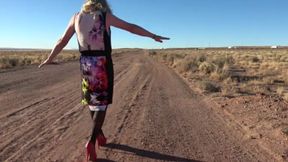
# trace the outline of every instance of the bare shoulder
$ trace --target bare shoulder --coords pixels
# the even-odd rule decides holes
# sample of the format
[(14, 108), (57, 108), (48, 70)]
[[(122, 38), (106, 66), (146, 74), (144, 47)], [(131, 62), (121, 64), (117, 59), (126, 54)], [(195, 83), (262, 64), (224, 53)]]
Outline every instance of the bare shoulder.
[(108, 20), (112, 22), (116, 20), (117, 21), (118, 19), (118, 21), (121, 20), (121, 19), (116, 16), (112, 13), (108, 13), (106, 14), (107, 20)]
[(113, 13), (111, 13), (107, 12), (106, 15), (106, 23), (109, 27), (112, 26), (113, 26), (113, 22), (115, 21), (115, 17)]
[(108, 12), (106, 14), (107, 19), (109, 19), (114, 15), (112, 13)]
[(108, 12), (106, 14), (106, 21), (107, 25), (111, 26), (111, 21), (113, 14)]
[(73, 14), (70, 20), (69, 24), (70, 26), (74, 26), (77, 19), (79, 18), (80, 12), (76, 12), (78, 13)]
[(74, 22), (81, 14), (81, 12), (78, 12), (76, 13), (72, 16), (71, 21), (73, 18)]

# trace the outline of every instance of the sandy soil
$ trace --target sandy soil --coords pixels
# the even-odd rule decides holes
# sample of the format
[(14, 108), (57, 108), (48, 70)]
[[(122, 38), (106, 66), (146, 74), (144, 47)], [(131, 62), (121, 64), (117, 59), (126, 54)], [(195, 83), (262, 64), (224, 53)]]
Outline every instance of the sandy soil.
[[(180, 76), (163, 64), (156, 62), (142, 51), (136, 52), (119, 53), (114, 55), (115, 71), (115, 84), (114, 103), (110, 106), (103, 129), (108, 139), (109, 144), (97, 150), (99, 161), (109, 162), (118, 161), (219, 161), (285, 161), (285, 159), (266, 147), (259, 146), (259, 141), (247, 137), (238, 121), (243, 118), (235, 118), (235, 111), (224, 109), (227, 101), (219, 100), (218, 102), (195, 92)], [(35, 66), (31, 66), (0, 72), (0, 161), (58, 161), (85, 161), (85, 150), (84, 146), (89, 136), (92, 124), (88, 109), (80, 105), (80, 74), (78, 61), (57, 65), (50, 65), (40, 70)], [(231, 103), (231, 105), (240, 105), (244, 103)]]

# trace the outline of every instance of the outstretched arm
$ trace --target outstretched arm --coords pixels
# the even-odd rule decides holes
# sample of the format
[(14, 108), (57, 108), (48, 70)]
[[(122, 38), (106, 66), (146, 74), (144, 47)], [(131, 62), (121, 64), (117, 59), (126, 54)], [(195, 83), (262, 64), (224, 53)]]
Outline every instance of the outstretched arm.
[(163, 42), (163, 40), (169, 40), (169, 38), (160, 36), (152, 33), (141, 27), (137, 25), (129, 23), (119, 18), (112, 14), (108, 13), (107, 16), (107, 25), (109, 26), (113, 26), (130, 32), (137, 35), (149, 37), (159, 42)]
[(71, 38), (75, 32), (74, 24), (75, 16), (77, 15), (74, 15), (71, 19), (68, 25), (66, 30), (61, 38), (59, 39), (54, 47), (51, 52), (47, 59), (42, 63), (39, 65), (39, 69), (40, 68), (45, 65), (48, 64), (52, 63), (53, 59), (59, 54), (68, 43)]

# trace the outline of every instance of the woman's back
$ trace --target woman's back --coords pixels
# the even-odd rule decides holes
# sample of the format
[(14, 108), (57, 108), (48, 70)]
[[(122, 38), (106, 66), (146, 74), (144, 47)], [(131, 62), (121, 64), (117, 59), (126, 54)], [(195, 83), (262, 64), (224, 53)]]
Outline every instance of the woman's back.
[(101, 50), (101, 51), (105, 50), (104, 36), (105, 28), (106, 28), (105, 21), (105, 13), (104, 13), (100, 11), (98, 11), (91, 13), (87, 13), (81, 12), (76, 16), (75, 23), (75, 31), (77, 35), (77, 39), (79, 44), (79, 50), (81, 51), (94, 50)]

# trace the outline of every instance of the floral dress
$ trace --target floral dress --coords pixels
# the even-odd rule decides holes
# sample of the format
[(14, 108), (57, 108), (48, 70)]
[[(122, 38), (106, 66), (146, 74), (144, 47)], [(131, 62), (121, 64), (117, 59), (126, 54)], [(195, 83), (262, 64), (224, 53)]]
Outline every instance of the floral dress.
[(82, 76), (82, 103), (96, 106), (107, 105), (108, 103), (108, 80), (106, 64), (106, 57), (104, 56), (82, 56), (80, 57), (80, 61)]
[(92, 106), (97, 107), (106, 106), (112, 103), (113, 89), (113, 82), (114, 76), (112, 59), (111, 54), (111, 41), (109, 31), (106, 30), (105, 19), (106, 21), (106, 13), (100, 13), (92, 15), (88, 14), (81, 14), (81, 12), (75, 25), (79, 47), (80, 53), (81, 53), (80, 60), (80, 67), (82, 79), (81, 82), (82, 96), (81, 103), (84, 105), (89, 105), (90, 110)]

